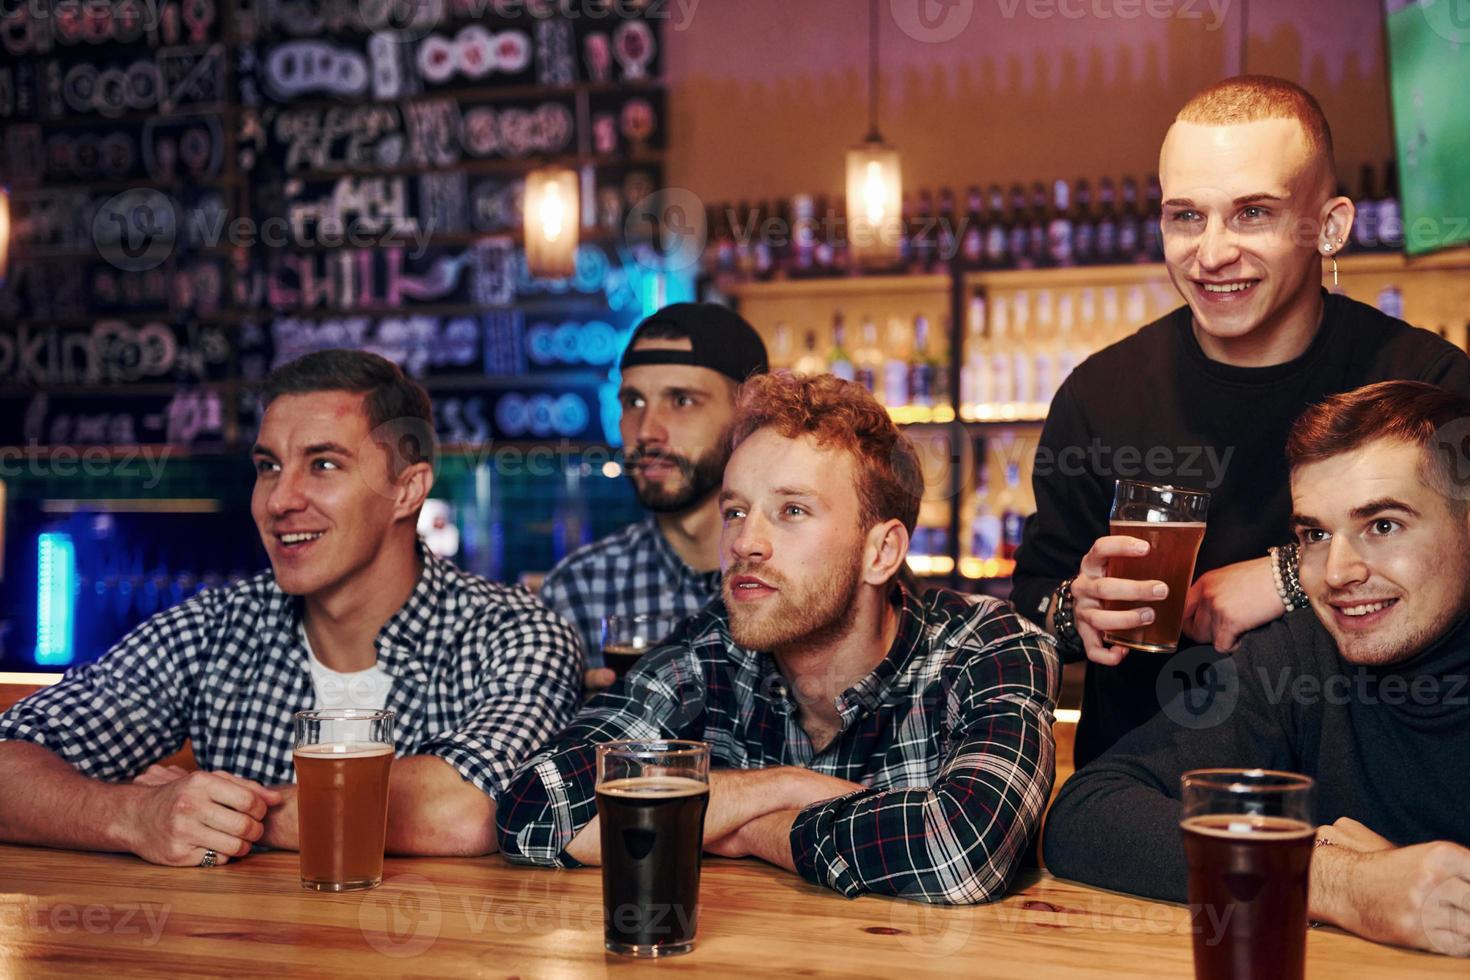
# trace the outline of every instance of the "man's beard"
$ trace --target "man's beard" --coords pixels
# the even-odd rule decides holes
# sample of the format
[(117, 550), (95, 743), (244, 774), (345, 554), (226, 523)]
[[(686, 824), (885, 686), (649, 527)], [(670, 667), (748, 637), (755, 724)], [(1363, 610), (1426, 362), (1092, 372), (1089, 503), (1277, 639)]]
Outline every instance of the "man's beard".
[[(861, 546), (847, 560), (834, 563), (832, 576), (819, 581), (793, 583), (760, 566), (736, 563), (722, 574), (722, 592), (728, 614), (731, 638), (743, 649), (770, 652), (798, 646), (810, 646), (842, 635), (849, 629), (861, 578)], [(740, 574), (751, 574), (769, 583), (778, 590), (773, 598), (760, 602), (760, 610), (747, 610), (742, 603), (732, 598), (729, 582)]]
[[(626, 471), (642, 507), (656, 513), (680, 513), (705, 499), (721, 486), (725, 467), (731, 454), (722, 439), (716, 446), (692, 462), (685, 456), (670, 452), (634, 452), (626, 461)], [(655, 459), (675, 464), (681, 477), (673, 487), (640, 482), (636, 467), (642, 460)]]

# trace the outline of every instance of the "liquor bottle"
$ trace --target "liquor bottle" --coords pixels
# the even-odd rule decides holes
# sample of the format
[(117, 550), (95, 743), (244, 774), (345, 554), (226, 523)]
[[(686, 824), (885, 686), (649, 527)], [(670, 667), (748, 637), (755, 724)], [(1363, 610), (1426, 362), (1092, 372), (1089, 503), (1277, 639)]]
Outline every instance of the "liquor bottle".
[(845, 349), (845, 324), (844, 315), (841, 310), (836, 310), (833, 317), (832, 330), (833, 346), (827, 357), (827, 371), (841, 380), (854, 381), (855, 366)]
[(985, 240), (985, 265), (991, 269), (1005, 269), (1010, 267), (1007, 232), (1004, 210), (1004, 194), (999, 185), (991, 185), (988, 191), (988, 213), (984, 236)]
[(836, 201), (834, 220), (829, 232), (833, 249), (833, 274), (844, 276), (857, 272), (852, 261), (848, 236), (848, 223), (845, 197), (839, 196)]
[(1403, 319), (1404, 313), (1404, 303), (1402, 290), (1396, 285), (1390, 285), (1383, 288), (1377, 295), (1375, 306), (1385, 315), (1399, 319)]
[(1390, 160), (1386, 166), (1382, 193), (1377, 202), (1378, 234), (1381, 251), (1402, 251), (1405, 245), (1403, 221), (1398, 192), (1398, 173), (1396, 160)]
[(930, 352), (930, 331), (928, 317), (919, 313), (913, 320), (914, 351), (909, 373), (908, 396), (909, 405), (931, 408), (935, 405), (940, 369), (939, 361)]
[(913, 272), (926, 273), (933, 271), (937, 256), (937, 240), (935, 234), (935, 220), (933, 196), (929, 190), (921, 190), (918, 195), (915, 220)]
[(1057, 349), (1055, 374), (1054, 378), (1057, 390), (1063, 385), (1068, 377), (1081, 361), (1087, 356), (1081, 345), (1081, 341), (1076, 330), (1074, 296), (1068, 291), (1062, 295), (1058, 302), (1057, 325)]
[(816, 197), (815, 206), (815, 213), (813, 257), (813, 266), (815, 274), (819, 276), (831, 276), (834, 270), (835, 256), (831, 230), (833, 214), (829, 206), (828, 198), (824, 195)]
[(753, 241), (754, 270), (755, 278), (760, 281), (768, 281), (773, 278), (775, 257), (769, 237), (765, 232), (768, 220), (773, 215), (769, 201), (762, 201), (757, 206), (749, 231)]
[(804, 352), (794, 365), (794, 373), (800, 375), (815, 376), (827, 373), (827, 360), (817, 352), (817, 340), (815, 331), (809, 330), (805, 333), (804, 346)]
[(1143, 231), (1145, 256), (1148, 262), (1157, 263), (1164, 261), (1164, 251), (1162, 233), (1162, 191), (1158, 174), (1150, 173), (1147, 178), (1146, 189), (1146, 207)]
[(901, 231), (899, 253), (899, 268), (908, 271), (913, 271), (915, 264), (915, 242), (914, 238), (916, 229), (914, 204), (912, 195), (905, 193), (902, 198), (901, 209)]
[(1096, 218), (1092, 211), (1092, 192), (1090, 182), (1084, 178), (1076, 180), (1073, 219), (1073, 251), (1076, 264), (1081, 266), (1092, 265), (1096, 260), (1096, 249), (1097, 231)]
[(977, 483), (973, 499), (970, 529), (970, 556), (983, 561), (997, 558), (999, 551), (1002, 531), (1000, 518), (991, 507), (988, 467), (983, 458), (977, 466)]
[(984, 405), (990, 401), (989, 392), (991, 371), (990, 364), (990, 346), (986, 333), (986, 302), (983, 296), (975, 295), (970, 302), (964, 348), (964, 358), (961, 374), (960, 404), (965, 414), (973, 416)]
[(793, 258), (791, 275), (796, 278), (810, 277), (814, 271), (814, 258), (816, 233), (815, 224), (815, 202), (810, 195), (801, 194), (793, 197)]
[(1056, 267), (1069, 267), (1075, 264), (1074, 239), (1075, 230), (1074, 217), (1070, 196), (1070, 189), (1066, 180), (1054, 180), (1051, 210), (1047, 233), (1048, 257), (1049, 265)]
[(716, 263), (718, 272), (723, 275), (732, 275), (736, 272), (735, 247), (732, 225), (731, 204), (723, 203), (718, 206), (717, 227), (715, 242), (717, 256)]
[(883, 388), (882, 401), (889, 408), (905, 407), (910, 403), (909, 384), (908, 339), (906, 325), (900, 317), (892, 316), (889, 321), (886, 337), (886, 347), (883, 374)]
[(1098, 193), (1100, 208), (1097, 227), (1097, 259), (1100, 264), (1112, 264), (1120, 261), (1118, 253), (1118, 217), (1116, 209), (1116, 195), (1113, 181), (1109, 176), (1099, 180)]
[(1011, 370), (1013, 379), (1013, 399), (1020, 407), (1034, 400), (1035, 373), (1031, 346), (1033, 342), (1031, 318), (1031, 297), (1027, 291), (1018, 291), (1014, 296), (1012, 305), (1011, 326), (1012, 343), (1010, 347)]
[(717, 205), (711, 204), (706, 209), (706, 240), (700, 256), (700, 277), (706, 279), (713, 278), (718, 272), (719, 209)]
[(1030, 195), (1030, 213), (1027, 229), (1027, 254), (1032, 268), (1042, 268), (1050, 265), (1047, 240), (1049, 220), (1048, 211), (1048, 197), (1045, 185), (1038, 180), (1032, 184)]
[(778, 202), (774, 216), (775, 220), (769, 229), (770, 233), (773, 271), (773, 279), (787, 279), (792, 271), (794, 242), (792, 232), (793, 214), (790, 202), (784, 199)]
[(854, 380), (876, 395), (880, 392), (879, 382), (883, 375), (884, 358), (878, 344), (878, 327), (870, 315), (863, 318), (861, 326), (861, 345), (853, 355), (854, 373)]
[(1138, 187), (1135, 179), (1130, 176), (1124, 178), (1121, 183), (1122, 211), (1118, 225), (1118, 249), (1120, 262), (1129, 263), (1142, 261), (1142, 216), (1139, 210)]
[(1360, 251), (1372, 252), (1379, 250), (1379, 216), (1378, 205), (1379, 197), (1376, 191), (1374, 170), (1371, 164), (1365, 164), (1361, 167), (1359, 193), (1355, 205), (1356, 212), (1352, 232), (1354, 242)]
[(1007, 248), (1012, 268), (1032, 268), (1028, 256), (1028, 218), (1025, 191), (1021, 184), (1014, 184), (1009, 191), (1010, 210), (1007, 220)]
[(1036, 297), (1036, 329), (1027, 349), (1031, 355), (1033, 386), (1029, 401), (1035, 405), (1049, 404), (1054, 396), (1057, 384), (1056, 375), (1059, 350), (1056, 334), (1054, 301), (1051, 289), (1039, 290)]
[(793, 365), (793, 354), (791, 330), (788, 324), (783, 321), (778, 321), (775, 327), (772, 348), (770, 352), (770, 367), (772, 371), (777, 373), (790, 371)]
[(1013, 559), (1021, 543), (1025, 520), (1025, 515), (1021, 509), (1023, 503), (1020, 482), (1020, 465), (1016, 462), (1008, 462), (1005, 467), (1005, 486), (995, 507), (999, 511), (1001, 524), (1001, 535), (1000, 556), (1004, 559)]
[(983, 210), (983, 197), (980, 187), (971, 185), (967, 193), (967, 210), (964, 221), (964, 227), (961, 243), (961, 250), (963, 269), (974, 270), (982, 268), (985, 263), (985, 232)]
[(993, 298), (992, 303), (990, 350), (991, 376), (989, 391), (992, 407), (991, 414), (999, 414), (1002, 407), (1016, 402), (1015, 381), (1016, 377), (1012, 350), (1013, 342), (1009, 334), (1009, 315), (1010, 305), (1004, 295)]
[(955, 197), (951, 188), (945, 188), (940, 191), (936, 231), (936, 266), (940, 269), (949, 270), (957, 256), (959, 244)]
[(753, 243), (753, 211), (748, 201), (741, 201), (737, 207), (734, 217), (735, 231), (735, 253), (736, 273), (743, 281), (752, 281), (755, 277), (755, 261)]

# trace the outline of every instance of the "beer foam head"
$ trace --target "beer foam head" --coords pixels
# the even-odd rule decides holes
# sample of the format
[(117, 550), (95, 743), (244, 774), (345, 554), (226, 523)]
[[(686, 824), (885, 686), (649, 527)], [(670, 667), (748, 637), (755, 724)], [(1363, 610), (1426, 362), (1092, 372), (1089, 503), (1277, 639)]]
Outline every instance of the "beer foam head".
[(691, 778), (671, 776), (653, 776), (651, 777), (635, 777), (612, 780), (599, 785), (596, 790), (601, 793), (623, 797), (641, 798), (690, 796), (708, 792), (708, 784)]
[(370, 757), (393, 753), (393, 746), (384, 743), (366, 742), (348, 742), (344, 743), (323, 743), (295, 748), (296, 755), (313, 758), (338, 759)]
[(1304, 822), (1292, 818), (1242, 814), (1212, 814), (1191, 817), (1182, 821), (1181, 826), (1184, 830), (1214, 837), (1236, 839), (1282, 840), (1298, 838), (1314, 834), (1314, 827)]

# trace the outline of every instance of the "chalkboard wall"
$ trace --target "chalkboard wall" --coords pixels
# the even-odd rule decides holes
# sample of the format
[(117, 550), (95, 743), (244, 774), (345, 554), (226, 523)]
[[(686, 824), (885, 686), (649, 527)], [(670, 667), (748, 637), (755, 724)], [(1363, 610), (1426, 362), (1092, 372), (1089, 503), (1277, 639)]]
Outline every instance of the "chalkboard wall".
[[(0, 290), (0, 446), (162, 444), (232, 451), (248, 444), (258, 420), (250, 387), (274, 366), (308, 351), (344, 345), (383, 353), (431, 388), (445, 442), (604, 438), (607, 370), (649, 295), (647, 267), (634, 259), (625, 225), (631, 209), (661, 185), (666, 101), (660, 84), (663, 6), (658, 0), (325, 0), (218, 4), (213, 0), (27, 0), (0, 5), (0, 181), (12, 190), (13, 233), (9, 267)], [(524, 173), (548, 160), (578, 167), (583, 183), (583, 244), (573, 279), (543, 282), (528, 276), (518, 238)]]

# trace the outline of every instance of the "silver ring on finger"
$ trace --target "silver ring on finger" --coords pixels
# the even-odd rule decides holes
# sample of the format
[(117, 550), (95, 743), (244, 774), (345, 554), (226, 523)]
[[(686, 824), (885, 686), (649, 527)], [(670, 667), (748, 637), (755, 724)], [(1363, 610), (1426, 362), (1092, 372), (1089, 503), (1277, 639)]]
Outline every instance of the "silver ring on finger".
[(218, 855), (216, 851), (212, 849), (206, 849), (198, 867), (209, 868), (215, 867), (218, 861)]

